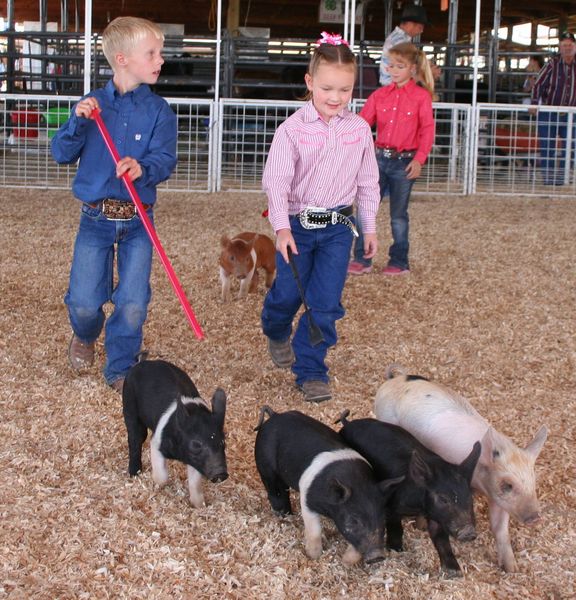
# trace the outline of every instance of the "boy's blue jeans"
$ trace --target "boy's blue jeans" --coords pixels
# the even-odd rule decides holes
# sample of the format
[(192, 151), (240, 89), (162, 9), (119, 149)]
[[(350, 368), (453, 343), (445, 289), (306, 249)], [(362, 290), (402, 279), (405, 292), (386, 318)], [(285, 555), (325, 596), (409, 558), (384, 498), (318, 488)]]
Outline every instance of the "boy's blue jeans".
[[(408, 207), (409, 199), (414, 180), (407, 179), (405, 170), (412, 159), (387, 158), (377, 151), (376, 156), (379, 169), (379, 179), (381, 198), (389, 193), (390, 217), (393, 242), (389, 249), (389, 258), (388, 265), (405, 269), (409, 269), (409, 224)], [(360, 222), (357, 226), (360, 236), (356, 239), (354, 249), (354, 260), (365, 266), (371, 265), (373, 260), (364, 258), (364, 241)]]
[[(137, 216), (130, 221), (110, 221), (103, 216), (100, 209), (83, 203), (79, 229), (76, 238), (70, 276), (69, 288), (65, 298), (71, 325), (76, 336), (84, 343), (92, 343), (99, 337), (105, 322), (103, 305), (110, 300), (114, 305), (114, 311), (106, 321), (105, 330), (105, 341), (106, 359), (104, 370), (105, 379), (110, 384), (124, 376), (136, 360), (136, 356), (140, 352), (143, 335), (142, 329), (147, 315), (147, 308), (151, 298), (150, 277), (152, 261), (152, 245), (141, 220)], [(117, 253), (118, 284), (114, 287), (114, 257)], [(153, 223), (153, 215), (150, 209), (147, 214)]]
[[(330, 225), (323, 229), (307, 230), (302, 227), (297, 217), (290, 217), (290, 226), (298, 251), (294, 259), (305, 293), (305, 297), (314, 319), (324, 336), (325, 341), (316, 346), (310, 345), (307, 314), (301, 314), (292, 342), (295, 359), (292, 370), (296, 376), (296, 383), (301, 386), (305, 381), (316, 380), (328, 382), (328, 370), (325, 361), (328, 348), (336, 344), (337, 336), (335, 321), (344, 316), (345, 312), (341, 302), (341, 298), (347, 274), (347, 268), (352, 242), (352, 233), (344, 224)], [(277, 271), (275, 280), (265, 299), (262, 314), (263, 333), (272, 340), (284, 341), (290, 338), (293, 320), (301, 305), (300, 295), (291, 268), (277, 251), (276, 256)]]

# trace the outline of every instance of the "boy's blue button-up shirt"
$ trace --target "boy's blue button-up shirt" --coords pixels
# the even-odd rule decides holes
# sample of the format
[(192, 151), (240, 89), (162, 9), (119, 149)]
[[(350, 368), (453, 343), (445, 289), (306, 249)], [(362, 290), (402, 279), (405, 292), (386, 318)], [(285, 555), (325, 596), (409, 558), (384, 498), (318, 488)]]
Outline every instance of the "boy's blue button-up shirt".
[[(134, 158), (142, 166), (142, 176), (133, 182), (143, 204), (154, 204), (156, 197), (156, 186), (170, 176), (177, 163), (177, 120), (173, 111), (165, 100), (152, 92), (148, 85), (142, 84), (131, 92), (121, 95), (110, 80), (105, 87), (89, 93), (99, 101), (102, 118), (108, 129), (120, 156)], [(58, 163), (69, 164), (79, 160), (78, 170), (73, 183), (73, 194), (82, 201), (94, 202), (109, 198), (131, 201), (130, 196), (123, 180), (116, 177), (114, 163), (94, 120), (76, 116), (74, 108), (71, 116), (55, 135), (51, 144), (53, 157)]]

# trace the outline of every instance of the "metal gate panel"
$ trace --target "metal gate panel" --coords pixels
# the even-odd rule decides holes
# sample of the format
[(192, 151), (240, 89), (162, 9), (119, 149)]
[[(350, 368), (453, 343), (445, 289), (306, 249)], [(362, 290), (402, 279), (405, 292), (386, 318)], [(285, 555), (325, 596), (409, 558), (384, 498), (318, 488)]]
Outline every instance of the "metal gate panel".
[[(470, 191), (481, 194), (546, 195), (552, 194), (559, 197), (576, 197), (575, 162), (575, 145), (576, 109), (565, 107), (531, 107), (527, 105), (493, 104), (479, 104), (476, 110), (474, 137), (476, 141), (474, 186)], [(543, 121), (551, 120), (560, 124), (556, 127), (542, 127)], [(549, 160), (544, 156), (544, 152), (549, 152)], [(566, 148), (571, 148), (571, 152), (566, 152)]]

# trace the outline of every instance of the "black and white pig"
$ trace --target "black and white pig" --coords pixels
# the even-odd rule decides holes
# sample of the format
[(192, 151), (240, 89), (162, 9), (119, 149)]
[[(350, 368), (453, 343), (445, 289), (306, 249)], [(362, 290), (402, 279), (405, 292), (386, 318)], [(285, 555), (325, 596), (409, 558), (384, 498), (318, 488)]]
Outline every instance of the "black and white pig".
[(470, 484), (481, 450), (481, 445), (477, 442), (470, 453), (462, 463), (457, 465), (446, 462), (441, 457), (427, 449), (410, 434), (400, 427), (369, 418), (347, 421), (348, 411), (344, 411), (339, 419), (343, 426), (339, 433), (345, 443), (365, 457), (372, 466), (378, 480), (404, 476), (404, 480), (393, 489), (388, 501), (386, 527), (386, 547), (400, 552), (403, 548), (402, 541), (403, 536), (402, 517), (417, 516), (426, 517), (428, 531), (439, 557), (442, 569), (450, 576), (461, 576), (461, 569), (451, 547), (449, 535), (460, 541), (470, 541), (476, 538), (473, 498)]
[(205, 400), (201, 398), (195, 385), (185, 372), (171, 363), (161, 360), (143, 360), (132, 367), (128, 373), (123, 388), (123, 413), (128, 436), (129, 458), (129, 476), (136, 476), (142, 467), (141, 457), (142, 447), (147, 437), (148, 429), (153, 431), (150, 446), (153, 481), (160, 485), (166, 484), (168, 477), (165, 459), (176, 459), (187, 465), (188, 482), (190, 501), (195, 508), (205, 505), (202, 487), (203, 476), (215, 483), (228, 478), (223, 427), (226, 408), (226, 396), (223, 389), (217, 388), (212, 398), (212, 411)]
[[(401, 478), (378, 482), (369, 464), (360, 454), (346, 446), (336, 431), (316, 420), (298, 411), (275, 413), (269, 406), (264, 406), (261, 411), (255, 444), (255, 458), (258, 471), (268, 494), (269, 501), (274, 511), (282, 515), (292, 513), (289, 492), (290, 488), (299, 491), (302, 517), (304, 521), (306, 554), (313, 559), (318, 559), (322, 551), (320, 514), (332, 519), (340, 532), (349, 543), (343, 559), (346, 564), (354, 564), (362, 558), (369, 564), (384, 559), (384, 540), (385, 508), (387, 496)], [(270, 417), (264, 422), (265, 413)]]

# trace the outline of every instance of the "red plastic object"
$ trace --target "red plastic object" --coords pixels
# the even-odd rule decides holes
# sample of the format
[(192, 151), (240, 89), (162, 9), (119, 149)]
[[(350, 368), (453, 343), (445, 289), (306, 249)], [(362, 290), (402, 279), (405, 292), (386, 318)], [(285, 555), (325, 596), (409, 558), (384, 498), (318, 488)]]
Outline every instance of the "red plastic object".
[[(189, 303), (173, 268), (164, 250), (152, 224), (143, 207), (142, 202), (127, 172), (122, 177), (132, 200), (136, 206), (140, 217), (173, 287), (185, 313), (196, 336), (200, 340), (204, 338), (204, 334)], [(119, 161), (120, 157), (111, 137), (101, 117), (99, 109), (94, 109), (91, 115), (95, 122), (116, 165)]]
[(40, 116), (36, 110), (32, 109), (26, 110), (18, 110), (11, 113), (11, 121), (14, 126), (13, 133), (14, 137), (21, 138), (38, 138), (38, 127)]

